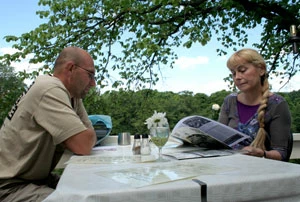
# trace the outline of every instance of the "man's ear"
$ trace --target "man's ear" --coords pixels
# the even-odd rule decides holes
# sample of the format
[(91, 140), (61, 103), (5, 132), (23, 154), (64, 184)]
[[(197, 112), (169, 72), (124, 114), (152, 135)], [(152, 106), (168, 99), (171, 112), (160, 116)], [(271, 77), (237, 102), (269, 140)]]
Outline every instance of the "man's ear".
[(76, 68), (74, 63), (70, 61), (71, 62), (67, 62), (65, 68), (66, 70), (72, 72), (74, 68)]

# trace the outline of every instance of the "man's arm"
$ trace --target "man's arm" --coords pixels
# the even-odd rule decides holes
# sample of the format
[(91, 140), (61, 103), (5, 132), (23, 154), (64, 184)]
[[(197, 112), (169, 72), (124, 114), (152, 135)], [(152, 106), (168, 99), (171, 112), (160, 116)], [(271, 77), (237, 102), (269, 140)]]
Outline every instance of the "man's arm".
[(96, 134), (91, 122), (85, 109), (83, 104), (82, 99), (73, 99), (76, 111), (77, 114), (87, 129), (86, 130), (72, 136), (64, 141), (65, 146), (72, 152), (79, 155), (89, 155), (97, 140)]
[(64, 141), (65, 146), (72, 152), (79, 155), (89, 155), (96, 142), (96, 134), (94, 130), (92, 129), (87, 129), (85, 130), (72, 136)]

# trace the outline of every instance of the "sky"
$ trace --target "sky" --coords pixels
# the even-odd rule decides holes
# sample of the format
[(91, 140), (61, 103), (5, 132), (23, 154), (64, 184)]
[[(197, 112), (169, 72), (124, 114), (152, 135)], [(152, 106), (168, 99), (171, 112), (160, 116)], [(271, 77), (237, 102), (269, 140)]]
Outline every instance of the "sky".
[[(154, 88), (160, 91), (172, 91), (176, 93), (183, 91), (190, 91), (194, 93), (204, 93), (208, 95), (221, 90), (229, 90), (223, 79), (229, 75), (229, 71), (226, 66), (226, 62), (229, 56), (234, 52), (228, 50), (228, 55), (223, 57), (217, 56), (216, 48), (222, 48), (221, 43), (213, 40), (205, 46), (202, 46), (198, 44), (193, 45), (191, 49), (181, 48), (174, 49), (178, 55), (178, 59), (175, 63), (175, 68), (164, 67), (162, 71), (163, 77), (160, 81)], [(12, 35), (19, 36), (24, 33), (28, 32), (39, 26), (43, 21), (36, 15), (36, 11), (40, 10), (43, 8), (38, 6), (38, 0), (1, 0), (0, 13), (0, 55), (12, 52), (11, 44), (4, 42), (6, 41), (2, 38), (7, 35)], [(277, 79), (269, 81), (272, 87), (272, 91), (277, 92), (275, 91), (287, 92), (300, 89), (299, 75), (298, 73), (284, 88), (280, 89), (282, 87)], [(27, 58), (20, 63), (15, 63), (11, 65), (18, 71), (25, 69), (27, 71), (37, 68), (38, 65), (30, 65)], [(261, 32), (260, 34), (259, 28), (254, 30), (249, 30), (249, 44), (259, 41)], [(251, 44), (245, 47), (251, 47)]]

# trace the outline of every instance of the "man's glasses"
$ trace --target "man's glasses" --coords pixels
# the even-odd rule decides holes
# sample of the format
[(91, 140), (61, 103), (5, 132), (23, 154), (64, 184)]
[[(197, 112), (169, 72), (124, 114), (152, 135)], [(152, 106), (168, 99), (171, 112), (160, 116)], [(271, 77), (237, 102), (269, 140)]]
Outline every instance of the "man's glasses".
[(95, 80), (95, 74), (94, 76), (95, 73), (80, 66), (75, 64), (75, 66), (76, 66), (84, 70), (88, 73), (89, 77), (91, 80)]

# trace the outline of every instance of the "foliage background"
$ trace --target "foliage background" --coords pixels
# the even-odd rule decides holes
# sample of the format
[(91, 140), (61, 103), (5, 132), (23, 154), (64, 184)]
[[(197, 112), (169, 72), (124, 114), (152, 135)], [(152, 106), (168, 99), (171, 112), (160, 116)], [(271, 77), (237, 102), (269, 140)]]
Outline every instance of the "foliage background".
[[(162, 67), (168, 67), (173, 68), (174, 63), (178, 56), (173, 47), (189, 48), (195, 44), (200, 44), (204, 46), (215, 37), (220, 44), (216, 49), (216, 55), (226, 55), (229, 50), (235, 50), (246, 45), (249, 37), (247, 31), (258, 27), (262, 28), (261, 37), (255, 44), (251, 44), (254, 48), (258, 49), (265, 58), (269, 68), (269, 72), (278, 77), (291, 77), (297, 73), (300, 66), (299, 53), (294, 54), (290, 40), (290, 25), (300, 25), (299, 1), (293, 0), (215, 0), (210, 1), (200, 0), (155, 0), (147, 1), (125, 0), (114, 1), (110, 0), (39, 0), (40, 9), (36, 13), (44, 22), (34, 29), (19, 36), (5, 36), (4, 38), (17, 51), (11, 54), (0, 55), (0, 63), (3, 67), (9, 66), (14, 62), (20, 61), (30, 54), (34, 54), (28, 63), (35, 64), (41, 63), (41, 68), (31, 73), (24, 71), (19, 73), (20, 78), (34, 78), (41, 73), (51, 72), (51, 68), (59, 52), (67, 46), (78, 46), (88, 51), (95, 61), (97, 72), (97, 83), (98, 87), (109, 86), (122, 89), (118, 91), (106, 92), (100, 95), (95, 89), (85, 101), (89, 114), (106, 114), (112, 117), (114, 126), (113, 133), (127, 130), (133, 133), (145, 131), (143, 123), (146, 118), (152, 115), (154, 110), (166, 112), (171, 126), (185, 116), (196, 114), (212, 117), (211, 105), (215, 103), (220, 105), (227, 92), (218, 92), (209, 96), (200, 93), (195, 95), (191, 92), (186, 91), (181, 93), (161, 92), (145, 89), (150, 88), (158, 82)], [(2, 81), (11, 87), (18, 86), (17, 90), (7, 89), (1, 89), (1, 124), (4, 116), (10, 108), (16, 97), (24, 87), (21, 80), (12, 76), (8, 82), (6, 77), (1, 77)], [(297, 93), (286, 94), (292, 113), (294, 124), (299, 122), (298, 113), (299, 100)], [(111, 73), (119, 73), (119, 78), (112, 78)], [(299, 131), (299, 126), (293, 125), (293, 131)], [(232, 80), (225, 78), (232, 84)], [(132, 91), (127, 89), (133, 89), (138, 91)]]
[(5, 117), (6, 117), (12, 106), (25, 89), (26, 87), (21, 78), (14, 72), (14, 68), (12, 67), (0, 66), (0, 124), (1, 126)]
[[(232, 92), (222, 90), (214, 93), (209, 96), (201, 93), (193, 94), (193, 92), (185, 91), (179, 93), (169, 92), (160, 92), (156, 90), (147, 89), (138, 91), (126, 91), (122, 90), (118, 91), (106, 91), (104, 94), (100, 95), (94, 89), (84, 101), (87, 110), (89, 114), (103, 114), (111, 116), (113, 125), (111, 135), (115, 135), (121, 132), (127, 131), (133, 134), (138, 133), (140, 134), (148, 132), (146, 125), (144, 124), (145, 120), (153, 114), (155, 109), (158, 112), (165, 112), (170, 124), (171, 130), (179, 120), (187, 116), (194, 115), (199, 115), (214, 119), (216, 119), (214, 116), (215, 111), (211, 108), (213, 104), (217, 104), (221, 105), (225, 96)], [(287, 93), (278, 93), (286, 99), (289, 105), (292, 117), (292, 132), (300, 132), (300, 90)]]
[[(106, 91), (102, 95), (98, 89), (93, 87), (83, 101), (87, 110), (88, 114), (102, 114), (111, 116), (113, 127), (111, 134), (115, 135), (121, 132), (127, 131), (133, 134), (138, 133), (140, 134), (148, 132), (144, 121), (149, 117), (153, 115), (154, 111), (161, 112), (165, 112), (169, 122), (171, 130), (179, 120), (187, 116), (194, 115), (201, 115), (213, 119), (217, 119), (215, 112), (212, 108), (213, 103), (221, 106), (226, 95), (232, 93), (224, 90), (213, 93), (209, 96), (203, 93), (194, 93), (190, 91), (184, 91), (176, 93), (170, 91), (164, 92), (160, 92), (156, 90), (146, 89), (136, 91), (128, 90), (118, 90)], [(4, 119), (17, 99), (28, 87), (22, 81), (22, 75), (14, 73), (14, 67), (6, 67), (0, 66), (0, 125), (2, 125)], [(286, 99), (289, 105), (292, 117), (292, 132), (300, 132), (300, 90), (286, 93), (278, 93)]]
[(194, 94), (188, 91), (184, 91), (179, 93), (169, 92), (160, 92), (156, 90), (145, 89), (138, 91), (123, 90), (115, 91), (107, 91), (101, 95), (97, 95), (96, 91), (91, 92), (92, 96), (88, 96), (84, 101), (87, 110), (89, 114), (103, 114), (111, 116), (113, 124), (112, 134), (118, 134), (116, 133), (127, 131), (133, 134), (138, 133), (140, 134), (148, 132), (145, 123), (144, 125), (146, 119), (153, 115), (154, 111), (161, 112), (165, 112), (171, 128), (171, 130), (180, 119), (186, 116), (197, 114), (213, 118), (214, 113), (211, 107), (212, 103), (217, 103), (221, 105), (224, 97), (229, 92), (221, 91), (210, 96), (200, 93)]
[[(166, 112), (171, 129), (174, 127), (179, 120), (187, 116), (194, 115), (199, 115), (214, 119), (216, 119), (215, 112), (212, 108), (213, 103), (221, 106), (225, 96), (232, 92), (223, 90), (218, 92), (213, 93), (209, 96), (203, 93), (194, 93), (190, 91), (184, 91), (176, 93), (170, 91), (164, 92), (160, 92), (156, 90), (146, 89), (137, 91), (127, 90), (117, 90), (107, 91), (102, 94), (96, 88), (92, 88), (84, 101), (88, 114), (102, 114), (111, 116), (113, 125), (111, 134), (115, 135), (121, 132), (127, 131), (133, 134), (138, 133), (140, 134), (148, 132), (144, 121), (153, 114), (155, 109), (158, 112)], [(22, 81), (22, 75), (16, 74), (13, 67), (6, 67), (0, 66), (0, 126), (2, 124), (9, 111), (19, 96), (24, 92), (27, 87)], [(292, 128), (293, 132), (300, 132), (300, 90), (287, 93), (278, 93), (286, 99), (289, 105), (292, 117)]]
[[(48, 72), (59, 52), (67, 46), (77, 46), (87, 50), (94, 58), (97, 71), (97, 81), (99, 86), (122, 87), (133, 90), (147, 88), (156, 84), (160, 77), (162, 68), (174, 68), (174, 64), (178, 56), (175, 48), (187, 49), (198, 43), (204, 46), (214, 38), (220, 43), (215, 48), (216, 54), (221, 56), (245, 46), (250, 46), (260, 51), (268, 64), (270, 75), (281, 78), (290, 78), (298, 72), (300, 65), (299, 61), (300, 54), (293, 54), (290, 33), (290, 25), (300, 25), (299, 0), (151, 0), (147, 1), (127, 0), (75, 0), (39, 0), (40, 9), (35, 13), (44, 21), (38, 27), (20, 36), (5, 36), (4, 38), (17, 51), (12, 54), (0, 55), (0, 63), (10, 66), (12, 62), (19, 61), (32, 53), (33, 55), (29, 62), (33, 64), (41, 64), (39, 69), (31, 73), (23, 72), (25, 77), (36, 77), (38, 70), (44, 73)], [(260, 37), (254, 44), (248, 44), (249, 31), (259, 27), (262, 31)], [(230, 77), (226, 77), (232, 83)]]

